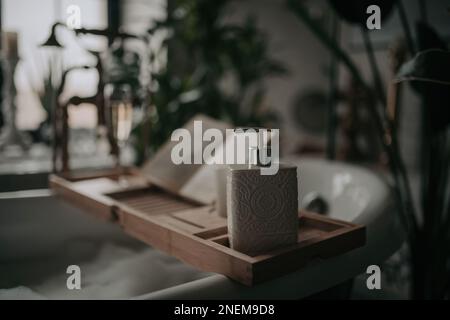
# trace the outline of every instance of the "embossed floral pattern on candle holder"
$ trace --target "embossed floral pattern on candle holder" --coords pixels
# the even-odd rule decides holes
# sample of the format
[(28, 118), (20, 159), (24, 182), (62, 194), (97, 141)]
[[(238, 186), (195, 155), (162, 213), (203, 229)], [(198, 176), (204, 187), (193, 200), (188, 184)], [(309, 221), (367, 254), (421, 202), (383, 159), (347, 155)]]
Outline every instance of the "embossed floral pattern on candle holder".
[(231, 171), (228, 178), (229, 196), (229, 228), (231, 235), (231, 244), (233, 248), (239, 251), (252, 254), (272, 249), (279, 246), (296, 243), (298, 222), (297, 181), (296, 168), (283, 168), (275, 176), (261, 176), (259, 170), (243, 170)]

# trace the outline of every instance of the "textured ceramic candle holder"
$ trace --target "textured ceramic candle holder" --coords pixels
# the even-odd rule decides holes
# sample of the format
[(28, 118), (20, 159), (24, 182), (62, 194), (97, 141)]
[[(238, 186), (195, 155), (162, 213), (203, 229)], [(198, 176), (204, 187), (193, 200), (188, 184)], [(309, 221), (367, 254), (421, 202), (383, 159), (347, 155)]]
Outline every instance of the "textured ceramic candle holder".
[(260, 175), (260, 167), (254, 166), (250, 168), (245, 165), (230, 166), (227, 178), (227, 197), (228, 227), (231, 247), (235, 250), (251, 255), (257, 255), (279, 247), (288, 246), (297, 243), (298, 221), (298, 201), (297, 170), (295, 166), (281, 165), (277, 174), (273, 175)]
[(217, 194), (216, 201), (216, 208), (218, 215), (223, 217), (227, 217), (227, 175), (229, 170), (228, 166), (218, 166), (215, 171), (216, 175), (216, 190)]

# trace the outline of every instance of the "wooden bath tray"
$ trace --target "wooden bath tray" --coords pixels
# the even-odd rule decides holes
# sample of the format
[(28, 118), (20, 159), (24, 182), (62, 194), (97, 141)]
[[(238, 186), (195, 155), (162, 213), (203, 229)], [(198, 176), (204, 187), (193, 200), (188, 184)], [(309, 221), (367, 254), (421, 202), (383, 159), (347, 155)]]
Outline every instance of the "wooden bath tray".
[(130, 235), (185, 262), (205, 271), (220, 273), (246, 285), (254, 285), (299, 269), (309, 262), (318, 258), (325, 258), (344, 253), (361, 246), (365, 244), (365, 227), (329, 218), (316, 214), (304, 212), (299, 212), (299, 221), (298, 244), (272, 251), (263, 255), (251, 256), (232, 250), (229, 246), (226, 220), (216, 214), (213, 207), (198, 204), (167, 193), (149, 184), (136, 170), (130, 169), (97, 171), (93, 172), (77, 172), (61, 175), (51, 175), (50, 185), (54, 192), (68, 201), (103, 219), (117, 223)]

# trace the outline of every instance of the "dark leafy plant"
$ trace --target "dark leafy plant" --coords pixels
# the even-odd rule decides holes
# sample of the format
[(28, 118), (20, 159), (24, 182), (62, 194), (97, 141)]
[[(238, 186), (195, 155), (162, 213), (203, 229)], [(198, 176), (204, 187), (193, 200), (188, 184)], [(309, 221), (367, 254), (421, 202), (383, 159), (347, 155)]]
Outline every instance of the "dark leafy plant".
[(46, 64), (41, 76), (40, 80), (41, 82), (41, 86), (31, 84), (32, 89), (35, 95), (38, 97), (42, 107), (46, 114), (46, 118), (39, 124), (38, 135), (38, 140), (42, 141), (46, 143), (51, 143), (52, 119), (54, 111), (53, 109), (55, 105), (55, 100), (57, 96), (58, 92), (58, 87), (60, 84), (61, 78), (54, 76), (63, 71), (59, 67), (63, 68), (57, 63), (53, 64), (50, 59)]
[(424, 143), (422, 147), (422, 199), (421, 203), (423, 220), (414, 242), (410, 244), (411, 248), (413, 275), (414, 297), (432, 299), (448, 296), (450, 288), (450, 277), (447, 266), (450, 259), (450, 254), (448, 247), (450, 240), (450, 208), (449, 203), (450, 181), (449, 177), (450, 165), (450, 142), (448, 129), (450, 122), (450, 52), (438, 49), (430, 49), (419, 53), (411, 60), (403, 65), (399, 72), (397, 82), (410, 81), (422, 100), (423, 112), (423, 135)]
[(170, 135), (173, 130), (180, 127), (194, 115), (201, 113), (239, 125), (270, 126), (276, 119), (275, 115), (267, 109), (265, 102), (265, 88), (264, 79), (269, 76), (283, 75), (287, 70), (278, 62), (269, 57), (266, 37), (257, 26), (254, 19), (248, 18), (243, 25), (227, 23), (223, 22), (230, 0), (175, 0), (170, 2), (165, 19), (157, 22), (149, 31), (150, 36), (165, 33), (165, 38), (160, 49), (150, 52), (151, 78), (150, 93), (151, 107), (149, 121), (149, 143), (152, 150), (156, 150)]
[(416, 25), (417, 41), (419, 51), (423, 51), (429, 49), (439, 49), (446, 50), (447, 46), (446, 44), (432, 27), (423, 21), (419, 21)]
[(109, 50), (103, 59), (104, 70), (102, 75), (104, 83), (108, 83), (117, 85), (124, 84), (130, 85), (133, 90), (136, 91), (140, 88), (140, 83), (139, 79), (141, 63), (140, 58), (138, 53), (125, 48), (122, 40)]
[[(369, 111), (374, 121), (377, 133), (388, 158), (389, 166), (395, 181), (394, 189), (399, 205), (400, 217), (405, 226), (410, 251), (412, 272), (412, 298), (440, 298), (449, 297), (450, 288), (448, 243), (450, 243), (449, 180), (450, 156), (449, 137), (448, 130), (450, 105), (448, 81), (450, 60), (449, 53), (444, 50), (445, 44), (429, 26), (424, 24), (418, 26), (419, 49), (430, 46), (440, 49), (421, 52), (400, 68), (397, 81), (412, 81), (414, 89), (421, 95), (424, 104), (425, 128), (424, 168), (422, 212), (421, 220), (413, 203), (408, 176), (400, 153), (395, 124), (385, 111), (387, 102), (382, 94), (376, 94), (382, 87), (380, 77), (376, 76), (377, 68), (369, 38), (365, 36), (366, 48), (374, 77), (374, 86), (369, 85), (362, 76), (358, 68), (351, 58), (309, 15), (305, 7), (296, 0), (288, 0), (288, 4), (293, 11), (306, 25), (330, 52), (344, 65), (361, 88), (371, 94), (383, 108), (378, 111), (374, 105), (369, 105)], [(332, 1), (337, 11), (349, 22), (361, 24), (359, 10), (354, 11), (342, 2)], [(410, 34), (406, 16), (400, 0), (397, 5), (410, 52), (414, 53), (416, 47)]]
[(447, 50), (447, 45), (426, 19), (426, 7), (424, 1), (420, 1), (422, 14), (421, 19), (416, 23), (417, 47), (420, 52), (399, 70), (398, 81), (408, 81), (421, 99), (422, 104), (422, 143), (420, 152), (421, 166), (421, 197), (422, 225), (418, 232), (416, 242), (411, 244), (413, 288), (413, 297), (418, 298), (449, 298), (450, 290), (450, 278), (448, 269), (449, 253), (447, 247), (450, 242), (449, 186), (450, 148), (449, 138), (447, 129), (450, 122), (450, 54)]
[(422, 98), (426, 100), (425, 117), (429, 122), (431, 131), (438, 132), (446, 128), (450, 122), (450, 89), (447, 87), (450, 82), (450, 52), (442, 50), (431, 49), (419, 53), (411, 60), (403, 65), (398, 74), (398, 81), (411, 81), (414, 89), (420, 94)]

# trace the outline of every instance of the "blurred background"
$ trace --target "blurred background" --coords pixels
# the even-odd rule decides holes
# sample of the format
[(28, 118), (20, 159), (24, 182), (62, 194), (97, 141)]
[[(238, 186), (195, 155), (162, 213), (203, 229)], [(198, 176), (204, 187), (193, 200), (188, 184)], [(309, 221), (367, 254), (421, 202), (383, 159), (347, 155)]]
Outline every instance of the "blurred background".
[[(72, 166), (90, 166), (82, 160), (97, 155), (108, 166), (110, 147), (105, 143), (102, 128), (105, 121), (99, 110), (103, 97), (94, 98), (106, 83), (122, 83), (126, 77), (137, 78), (132, 98), (146, 100), (150, 124), (146, 152), (146, 157), (166, 140), (172, 130), (180, 126), (194, 114), (201, 112), (242, 125), (275, 125), (281, 128), (284, 139), (283, 153), (314, 153), (352, 160), (375, 163), (381, 161), (375, 135), (366, 111), (356, 106), (365, 103), (357, 94), (358, 89), (348, 71), (305, 25), (292, 6), (282, 0), (246, 1), (220, 1), (211, 5), (200, 1), (91, 1), (43, 1), (38, 4), (27, 0), (11, 1), (3, 0), (1, 8), (2, 12), (3, 52), (12, 41), (19, 59), (14, 71), (15, 97), (15, 124), (30, 148), (26, 154), (2, 146), (1, 171), (5, 173), (20, 165), (20, 170), (51, 171), (51, 162), (44, 146), (51, 144), (51, 109), (48, 105), (53, 99), (67, 106), (71, 161)], [(449, 35), (448, 13), (445, 1), (434, 0), (426, 4), (426, 9), (420, 8), (420, 1), (414, 1), (404, 6), (403, 11), (410, 23), (409, 32), (405, 33), (398, 10), (390, 7), (382, 13), (382, 29), (367, 32), (384, 92), (395, 73), (395, 59), (408, 59), (408, 37), (416, 39), (415, 24), (425, 16), (445, 43)], [(370, 63), (360, 26), (334, 10), (328, 1), (300, 1), (312, 21), (337, 42), (353, 61), (362, 77), (370, 83), (372, 79)], [(401, 95), (404, 112), (397, 114), (398, 133), (407, 166), (415, 171), (420, 165), (418, 156), (421, 137), (420, 99), (406, 85)], [(114, 54), (116, 48), (125, 48), (130, 54), (137, 53), (135, 69), (126, 70), (126, 65), (117, 65), (106, 56)], [(127, 161), (141, 162), (144, 156), (141, 137), (137, 134)], [(57, 44), (44, 45), (51, 34)], [(13, 156), (17, 154), (23, 163), (18, 164), (16, 156), (9, 160), (8, 154)], [(333, 141), (327, 152), (327, 136)], [(107, 72), (118, 73), (108, 79)]]
[[(154, 153), (176, 128), (180, 127), (196, 114), (202, 113), (237, 125), (280, 128), (282, 156), (296, 155), (348, 162), (367, 167), (386, 176), (393, 185), (413, 250), (399, 259), (420, 261), (429, 249), (441, 244), (434, 270), (419, 263), (418, 286), (416, 297), (448, 297), (449, 287), (448, 266), (449, 220), (448, 203), (449, 139), (448, 126), (450, 118), (449, 77), (450, 4), (443, 0), (420, 1), (228, 0), (0, 0), (1, 11), (2, 57), (0, 136), (0, 192), (47, 188), (48, 173), (84, 168), (112, 167), (118, 164), (139, 165)], [(365, 10), (372, 3), (381, 7), (381, 29), (369, 30), (365, 22), (369, 15)], [(437, 271), (443, 280), (442, 288), (423, 284), (440, 282), (432, 277)]]

